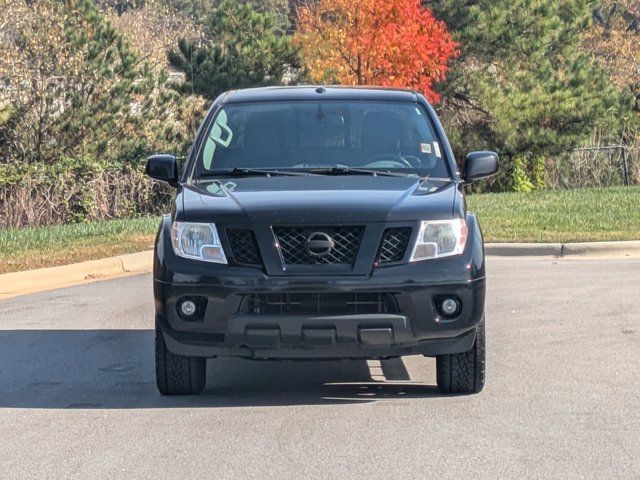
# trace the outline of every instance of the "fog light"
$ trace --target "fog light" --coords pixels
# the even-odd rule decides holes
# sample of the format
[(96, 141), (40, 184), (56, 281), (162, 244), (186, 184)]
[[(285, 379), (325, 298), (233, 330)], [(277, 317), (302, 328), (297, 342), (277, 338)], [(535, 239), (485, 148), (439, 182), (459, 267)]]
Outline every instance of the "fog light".
[(442, 300), (440, 306), (442, 314), (449, 317), (455, 316), (459, 312), (460, 308), (460, 302), (456, 299), (451, 297), (447, 297)]
[(186, 300), (180, 303), (180, 311), (185, 317), (189, 317), (196, 313), (197, 308), (196, 304), (192, 301), (190, 300)]
[(189, 322), (203, 322), (207, 306), (207, 298), (200, 296), (185, 296), (178, 300), (175, 307), (178, 315), (182, 321)]

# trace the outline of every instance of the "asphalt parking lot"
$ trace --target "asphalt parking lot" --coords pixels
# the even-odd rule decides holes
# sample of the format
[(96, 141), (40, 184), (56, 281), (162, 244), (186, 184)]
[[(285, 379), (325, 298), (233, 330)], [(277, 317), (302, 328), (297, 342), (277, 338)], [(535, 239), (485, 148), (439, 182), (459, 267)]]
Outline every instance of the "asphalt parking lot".
[(166, 398), (156, 393), (153, 369), (152, 295), (150, 275), (129, 277), (0, 301), (0, 478), (255, 478), (259, 479), (584, 478), (640, 478), (640, 260), (571, 260), (490, 258), (487, 321), (488, 355), (487, 386), (480, 395), (464, 397), (440, 395), (435, 387), (435, 360), (418, 357), (376, 362), (256, 362), (226, 359), (210, 360), (207, 391), (200, 397)]

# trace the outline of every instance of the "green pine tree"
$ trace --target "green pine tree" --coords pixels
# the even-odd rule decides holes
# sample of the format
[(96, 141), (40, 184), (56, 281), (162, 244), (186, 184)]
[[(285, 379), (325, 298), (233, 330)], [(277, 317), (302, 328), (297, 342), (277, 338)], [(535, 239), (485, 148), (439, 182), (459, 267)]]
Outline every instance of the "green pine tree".
[(182, 89), (213, 99), (223, 91), (234, 88), (280, 84), (287, 69), (296, 69), (299, 64), (297, 52), (288, 35), (279, 28), (276, 17), (270, 13), (258, 13), (250, 3), (241, 3), (231, 0), (223, 0), (207, 20), (207, 44), (198, 46), (181, 38), (176, 49), (169, 52), (169, 62), (175, 68), (185, 73), (187, 82)]
[[(490, 148), (513, 154), (512, 159), (527, 153), (532, 158), (551, 158), (585, 142), (597, 128), (614, 133), (622, 107), (617, 94), (602, 69), (582, 47), (582, 37), (590, 25), (592, 1), (586, 0), (479, 0), (470, 5), (453, 0), (441, 0), (432, 4), (436, 14), (450, 25), (461, 48), (461, 55), (456, 62), (446, 85), (443, 116), (450, 129), (458, 152), (480, 148)], [(525, 175), (520, 164), (511, 170)], [(525, 171), (533, 172), (535, 165), (527, 165)], [(540, 179), (533, 184), (540, 185)]]

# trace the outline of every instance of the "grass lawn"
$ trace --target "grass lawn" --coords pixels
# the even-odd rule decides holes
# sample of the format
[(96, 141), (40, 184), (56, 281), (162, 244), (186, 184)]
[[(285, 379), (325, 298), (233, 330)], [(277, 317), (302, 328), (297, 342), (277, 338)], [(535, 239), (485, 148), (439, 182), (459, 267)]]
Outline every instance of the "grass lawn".
[[(622, 187), (620, 188), (549, 191), (529, 193), (508, 193), (473, 195), (467, 195), (469, 207), (480, 218), (486, 242), (553, 242), (623, 240), (640, 240), (640, 187)], [(65, 225), (32, 229), (0, 230), (0, 273), (73, 263), (86, 260), (151, 249), (159, 222), (159, 217), (105, 221), (96, 223)]]
[(481, 223), (486, 242), (573, 242), (627, 240), (640, 240), (640, 186), (612, 188), (545, 191), (526, 193), (505, 193), (474, 195), (467, 195), (469, 209), (477, 214)]
[(32, 269), (66, 264), (152, 249), (156, 231), (160, 221), (159, 217), (140, 218), (54, 226), (31, 229), (0, 230), (0, 273)]

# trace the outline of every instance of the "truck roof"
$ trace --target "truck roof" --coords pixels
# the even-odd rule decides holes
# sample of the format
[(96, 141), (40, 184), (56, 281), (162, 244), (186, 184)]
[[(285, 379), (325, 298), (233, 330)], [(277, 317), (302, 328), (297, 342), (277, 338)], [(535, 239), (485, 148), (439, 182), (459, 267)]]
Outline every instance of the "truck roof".
[(328, 100), (359, 100), (384, 101), (417, 102), (418, 96), (416, 92), (411, 90), (383, 87), (324, 86), (318, 85), (307, 85), (305, 86), (278, 86), (241, 89), (228, 91), (220, 99), (222, 103), (235, 103), (269, 101), (282, 101), (315, 100), (321, 99)]

